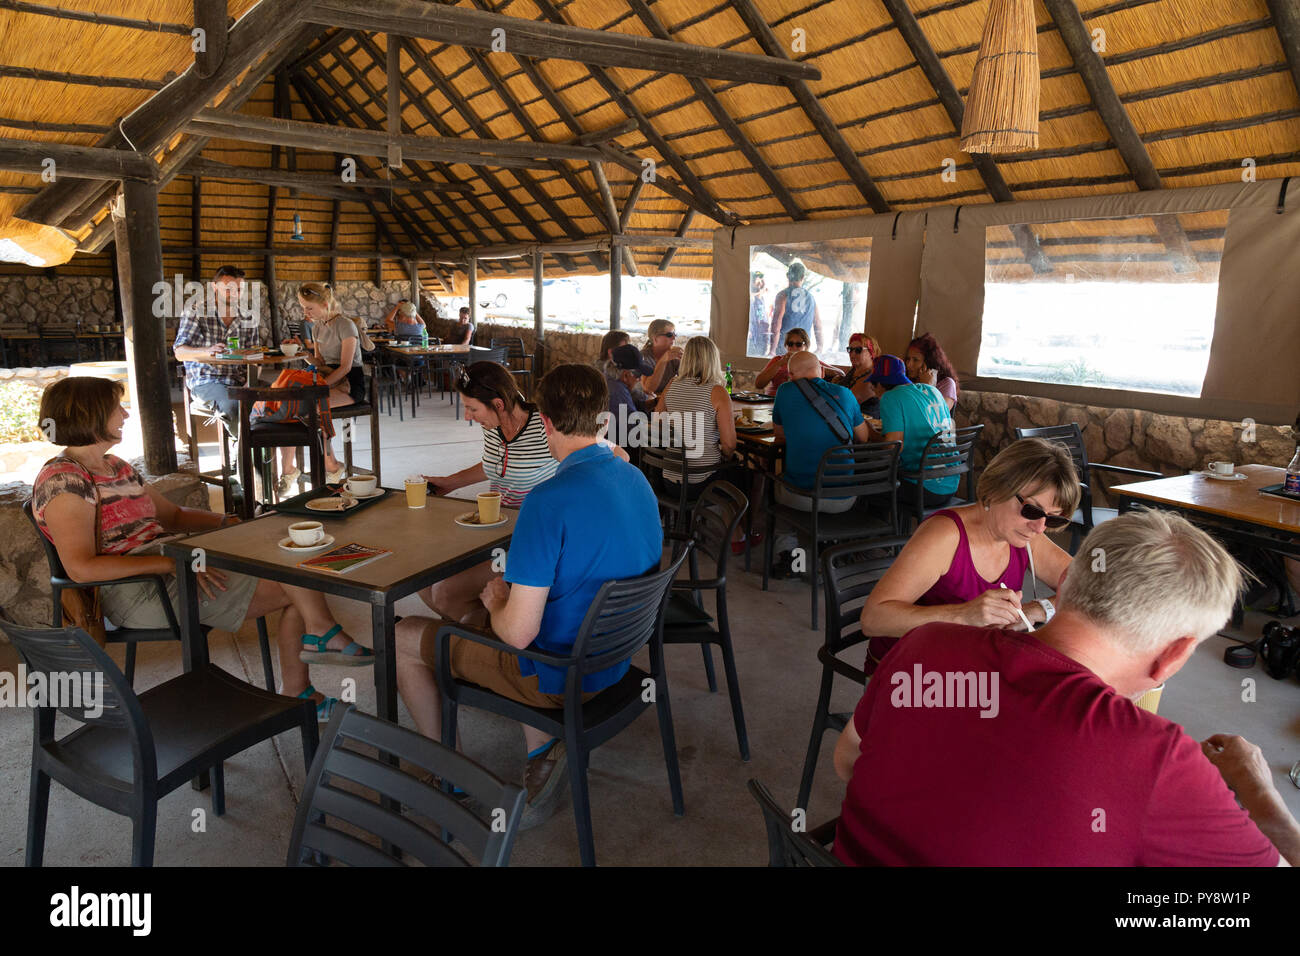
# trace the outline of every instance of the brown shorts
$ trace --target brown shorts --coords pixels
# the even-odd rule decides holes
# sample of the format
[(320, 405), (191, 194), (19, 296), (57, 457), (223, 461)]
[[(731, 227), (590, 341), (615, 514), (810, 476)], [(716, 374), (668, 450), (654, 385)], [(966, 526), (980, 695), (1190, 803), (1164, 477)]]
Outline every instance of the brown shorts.
[[(453, 677), (474, 683), (501, 695), (530, 706), (545, 708), (563, 708), (566, 695), (541, 693), (538, 688), (539, 680), (537, 675), (524, 676), (520, 673), (519, 656), (456, 636), (450, 638), (450, 667)], [(437, 633), (443, 622), (431, 621), (425, 628), (420, 641), (420, 657), (436, 670)], [(592, 693), (583, 695), (584, 700), (596, 695)]]

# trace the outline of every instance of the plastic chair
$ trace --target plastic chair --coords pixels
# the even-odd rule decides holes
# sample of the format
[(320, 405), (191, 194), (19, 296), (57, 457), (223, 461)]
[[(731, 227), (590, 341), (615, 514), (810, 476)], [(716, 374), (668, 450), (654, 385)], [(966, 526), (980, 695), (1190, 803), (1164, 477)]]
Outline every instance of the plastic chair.
[[(472, 760), (420, 734), (343, 705), (336, 708), (311, 767), (294, 822), (286, 865), (311, 866), (323, 858), (352, 866), (402, 866), (401, 854), (408, 854), (426, 866), (469, 866), (471, 861), (433, 830), (450, 829), (482, 866), (507, 866), (525, 801), (525, 792), (516, 785), (505, 783)], [(458, 786), (472, 798), (472, 805), (485, 808), (489, 818), (485, 821), (445, 792), (419, 779), (418, 772), (431, 772), (447, 786)], [(435, 824), (432, 831), (399, 811), (403, 805)], [(418, 771), (407, 772), (383, 758), (399, 758), (415, 765)], [(358, 831), (381, 839), (381, 847), (356, 836)], [(378, 749), (378, 757), (358, 751), (357, 747)], [(356, 792), (357, 785), (376, 794), (378, 799)]]
[[(44, 674), (48, 686), (77, 687), (66, 679), (69, 674), (81, 678), (79, 699), (34, 707), (26, 866), (42, 866), (51, 780), (58, 782), (86, 800), (132, 819), (132, 866), (152, 866), (158, 800), (202, 772), (212, 771), (212, 811), (219, 816), (225, 813), (223, 762), (257, 743), (296, 727), (301, 731), (305, 761), (310, 767), (318, 739), (315, 705), (309, 701), (286, 697), (256, 688), (209, 664), (136, 695), (114, 663), (86, 632), (78, 628), (30, 628), (16, 625), (0, 614), (0, 626), (18, 650), (30, 674)], [(55, 739), (55, 709), (83, 725), (61, 738)], [(87, 680), (97, 701), (87, 699)]]
[(1016, 428), (1016, 439), (1032, 437), (1042, 438), (1063, 445), (1070, 453), (1075, 465), (1082, 491), (1079, 507), (1072, 517), (1070, 554), (1076, 553), (1083, 539), (1097, 524), (1117, 516), (1118, 509), (1093, 508), (1092, 495), (1093, 476), (1095, 472), (1106, 472), (1144, 480), (1151, 480), (1163, 478), (1161, 473), (1114, 465), (1092, 463), (1088, 461), (1086, 448), (1080, 427), (1076, 422), (1063, 425), (1033, 428)]
[[(923, 449), (917, 470), (913, 472), (900, 471), (900, 477), (909, 479), (916, 485), (911, 516), (918, 525), (928, 516), (943, 508), (974, 502), (975, 485), (972, 464), (973, 447), (983, 429), (983, 423), (956, 429), (951, 432), (938, 432), (929, 439)], [(958, 498), (955, 492), (942, 505), (926, 508), (922, 482), (959, 475), (959, 483), (964, 480), (966, 488), (964, 497)]]
[[(255, 450), (261, 452), (259, 463), (264, 494), (269, 501), (274, 491), (273, 458), (267, 451), (284, 447), (309, 448), (310, 470), (313, 486), (319, 488), (325, 484), (323, 439), (320, 429), (319, 402), (328, 401), (329, 387), (322, 385), (301, 387), (277, 388), (230, 388), (229, 395), (239, 402), (239, 472), (244, 491), (241, 516), (246, 519), (253, 517), (259, 504), (256, 500), (253, 467)], [(259, 401), (297, 401), (307, 420), (305, 424), (300, 421), (251, 423), (252, 405)]]
[[(702, 475), (708, 476), (726, 466), (726, 461), (705, 465), (694, 463), (687, 456), (685, 446), (676, 445), (669, 447), (646, 447), (639, 449), (639, 466), (654, 492), (659, 503), (661, 516), (669, 517), (664, 525), (666, 533), (675, 534), (688, 525), (694, 504), (691, 499), (691, 491), (702, 493), (704, 482), (690, 483), (690, 477)], [(664, 475), (665, 469), (682, 476), (675, 491)]]
[[(148, 582), (154, 584), (168, 621), (168, 627), (159, 629), (138, 629), (114, 627), (107, 631), (107, 644), (121, 643), (125, 646), (125, 676), (129, 686), (133, 686), (138, 644), (143, 642), (181, 640), (181, 634), (172, 604), (168, 598), (165, 580), (162, 575), (138, 575), (106, 581), (76, 582), (68, 576), (54, 545), (41, 530), (34, 517), (31, 499), (23, 503), (23, 512), (31, 523), (44, 550), (50, 570), (50, 580), (52, 591), (52, 617), (51, 626), (57, 628), (62, 626), (61, 592), (68, 589), (81, 589), (103, 585)], [(275, 690), (275, 681), (270, 652), (269, 639), (265, 618), (257, 618), (257, 626), (266, 690)]]
[[(442, 744), (453, 747), (456, 736), (458, 706), (471, 706), (524, 723), (563, 740), (567, 750), (570, 782), (582, 866), (596, 865), (587, 776), (589, 753), (629, 726), (650, 704), (643, 696), (647, 687), (653, 688), (674, 811), (678, 817), (685, 813), (663, 654), (663, 621), (670, 585), (690, 549), (689, 544), (667, 569), (630, 579), (605, 582), (595, 596), (568, 655), (528, 648), (518, 649), (458, 624), (439, 628), (436, 678), (442, 697)], [(555, 709), (529, 706), (450, 675), (450, 640), (453, 635), (521, 657), (567, 669), (565, 705)], [(584, 702), (581, 689), (583, 676), (625, 662), (648, 644), (650, 671), (631, 665), (623, 679)]]
[[(717, 645), (721, 651), (741, 759), (748, 762), (750, 755), (728, 618), (726, 591), (726, 570), (731, 551), (731, 539), (748, 507), (748, 500), (739, 489), (726, 481), (715, 481), (708, 485), (695, 504), (689, 535), (673, 536), (693, 543), (689, 558), (690, 578), (673, 582), (665, 617), (664, 645), (697, 644), (701, 647), (710, 692), (716, 692), (717, 685), (710, 645)], [(712, 619), (702, 607), (701, 594), (705, 590), (715, 591), (717, 626), (712, 626)], [(699, 554), (704, 554), (713, 564), (713, 577), (701, 578), (698, 563)]]
[(778, 804), (767, 787), (752, 777), (746, 785), (762, 811), (769, 844), (769, 867), (837, 867), (845, 865), (829, 851), (834, 840), (838, 817), (807, 832), (796, 832), (793, 827), (794, 816)]
[(526, 396), (530, 395), (534, 376), (533, 367), (533, 356), (525, 351), (522, 337), (492, 338), (490, 344), (493, 349), (500, 347), (506, 348), (506, 360), (503, 362), (516, 379), (526, 379), (527, 385), (523, 391)]
[[(807, 808), (824, 734), (830, 730), (841, 732), (853, 715), (830, 712), (830, 702), (834, 678), (839, 675), (864, 688), (867, 679), (865, 670), (840, 658), (846, 650), (866, 643), (870, 638), (862, 633), (860, 623), (861, 609), (872, 590), (892, 564), (907, 539), (899, 537), (868, 544), (852, 543), (829, 548), (822, 556), (827, 617), (824, 644), (818, 649), (817, 656), (822, 666), (821, 685), (797, 800), (797, 807)], [(881, 548), (892, 553), (882, 557), (877, 553)]]
[[(807, 564), (811, 580), (811, 628), (818, 627), (818, 585), (820, 548), (824, 542), (859, 541), (898, 535), (900, 530), (897, 501), (897, 477), (901, 442), (838, 445), (827, 450), (819, 463), (813, 490), (792, 485), (783, 475), (770, 477), (762, 589), (768, 589), (775, 526), (778, 519), (794, 527), (811, 540), (813, 552)], [(870, 512), (866, 500), (858, 500), (850, 510), (840, 513), (822, 513), (817, 510), (821, 499), (856, 496), (860, 499), (888, 496), (889, 521), (885, 521)], [(812, 512), (806, 512), (775, 502), (775, 488), (779, 482), (790, 492), (812, 498)]]

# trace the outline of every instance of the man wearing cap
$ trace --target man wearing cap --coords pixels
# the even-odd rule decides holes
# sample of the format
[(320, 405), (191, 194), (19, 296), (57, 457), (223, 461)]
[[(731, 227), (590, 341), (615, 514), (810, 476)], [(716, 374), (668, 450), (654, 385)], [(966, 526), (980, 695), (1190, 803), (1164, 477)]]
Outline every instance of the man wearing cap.
[(809, 337), (809, 351), (817, 347), (814, 328), (820, 327), (820, 316), (817, 304), (810, 292), (802, 286), (806, 277), (806, 267), (797, 259), (791, 262), (787, 270), (788, 286), (776, 294), (773, 309), (772, 323), (782, 337), (795, 328), (802, 329)]
[[(868, 427), (863, 419), (858, 402), (850, 390), (821, 378), (822, 366), (817, 356), (806, 351), (791, 355), (788, 364), (790, 380), (778, 388), (773, 408), (774, 437), (777, 443), (785, 443), (784, 479), (788, 483), (809, 492), (808, 497), (792, 491), (783, 483), (776, 483), (774, 490), (777, 503), (803, 511), (813, 511), (811, 494), (822, 457), (828, 449), (845, 444), (869, 441)], [(791, 551), (797, 542), (794, 536), (787, 534), (773, 540), (779, 554), (772, 572), (775, 577), (785, 577), (791, 563)], [(820, 499), (818, 510), (823, 513), (839, 513), (849, 510), (857, 499), (850, 497)]]
[(610, 417), (610, 424), (607, 436), (613, 443), (627, 448), (627, 433), (634, 418), (648, 409), (634, 397), (633, 390), (643, 376), (653, 373), (654, 367), (634, 345), (626, 344), (612, 350), (605, 374), (609, 395), (608, 409)]
[[(880, 402), (881, 427), (879, 432), (872, 430), (871, 441), (901, 441), (899, 504), (913, 504), (918, 490), (915, 482), (903, 477), (903, 472), (915, 472), (919, 469), (921, 456), (927, 442), (937, 433), (953, 435), (954, 425), (946, 400), (935, 386), (923, 383), (914, 383), (907, 377), (903, 361), (895, 355), (884, 354), (875, 360), (873, 371), (867, 380), (876, 388)], [(954, 475), (924, 481), (924, 507), (934, 508), (946, 505), (958, 488), (960, 476)]]

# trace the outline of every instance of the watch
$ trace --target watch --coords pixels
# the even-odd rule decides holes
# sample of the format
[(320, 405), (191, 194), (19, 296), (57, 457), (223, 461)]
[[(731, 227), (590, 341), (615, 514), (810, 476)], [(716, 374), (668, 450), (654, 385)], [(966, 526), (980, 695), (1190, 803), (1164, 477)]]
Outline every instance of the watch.
[(1045, 623), (1051, 620), (1055, 613), (1055, 609), (1053, 603), (1049, 600), (1045, 598), (1038, 601), (1045, 614)]

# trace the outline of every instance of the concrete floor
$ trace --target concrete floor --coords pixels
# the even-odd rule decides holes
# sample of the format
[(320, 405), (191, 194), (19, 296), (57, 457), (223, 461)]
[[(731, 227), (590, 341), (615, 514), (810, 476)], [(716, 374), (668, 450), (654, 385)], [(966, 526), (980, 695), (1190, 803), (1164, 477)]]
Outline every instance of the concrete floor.
[[(591, 757), (590, 781), (597, 860), (604, 865), (763, 865), (767, 859), (761, 814), (744, 786), (752, 776), (766, 783), (781, 802), (793, 806), (821, 673), (815, 657), (822, 635), (808, 628), (808, 585), (797, 581), (774, 581), (765, 595), (757, 573), (744, 573), (738, 563), (729, 583), (730, 609), (752, 755), (748, 764), (739, 759), (725, 687), (708, 694), (698, 649), (670, 646), (666, 653), (687, 815), (674, 818), (653, 708)], [(297, 734), (287, 734), (249, 750), (226, 765), (227, 813), (213, 818), (208, 796), (184, 787), (164, 799), (158, 811), (156, 865), (282, 865), (305, 770)], [(1226, 640), (1208, 639), (1164, 692), (1160, 711), (1199, 740), (1218, 732), (1240, 733), (1261, 746), (1290, 810), (1300, 817), (1300, 792), (1285, 776), (1300, 754), (1300, 681), (1272, 681), (1259, 666), (1248, 672), (1230, 670), (1220, 660)], [(391, 486), (411, 472), (447, 474), (474, 463), (482, 450), (478, 427), (455, 421), (446, 402), (426, 400), (415, 421), (382, 420), (384, 482)], [(122, 818), (88, 804), (57, 785), (51, 790), (47, 865), (124, 865), (130, 862), (129, 827)], [(28, 712), (0, 708), (0, 864), (22, 865), (32, 726)], [(460, 725), (466, 753), (506, 779), (518, 779), (523, 765), (523, 737), (517, 724), (465, 709)], [(577, 865), (578, 855), (570, 802), (566, 794), (555, 817), (518, 837), (512, 860), (515, 865)], [(237, 635), (214, 631), (209, 642), (214, 663), (259, 685), (262, 677), (254, 627)], [(830, 766), (832, 738), (827, 735), (807, 816), (815, 823), (837, 814), (843, 791)], [(140, 691), (180, 673), (180, 654), (176, 644), (143, 645), (135, 684)], [(368, 671), (315, 667), (311, 679), (325, 694), (338, 695), (345, 677), (357, 677), (358, 706), (373, 713), (374, 694)], [(362, 604), (329, 598), (337, 618), (356, 634), (368, 634), (368, 616)], [(851, 711), (859, 694), (840, 681), (832, 705), (838, 710)], [(0, 645), (0, 668), (13, 671), (18, 658), (10, 645)], [(1251, 613), (1239, 634), (1257, 637), (1265, 618)], [(1257, 702), (1241, 702), (1243, 677), (1256, 680)], [(418, 597), (399, 603), (398, 613), (420, 613)], [(360, 435), (357, 464), (368, 464), (367, 435)], [(194, 832), (195, 810), (204, 810), (206, 832)], [(412, 726), (403, 707), (402, 724)]]

